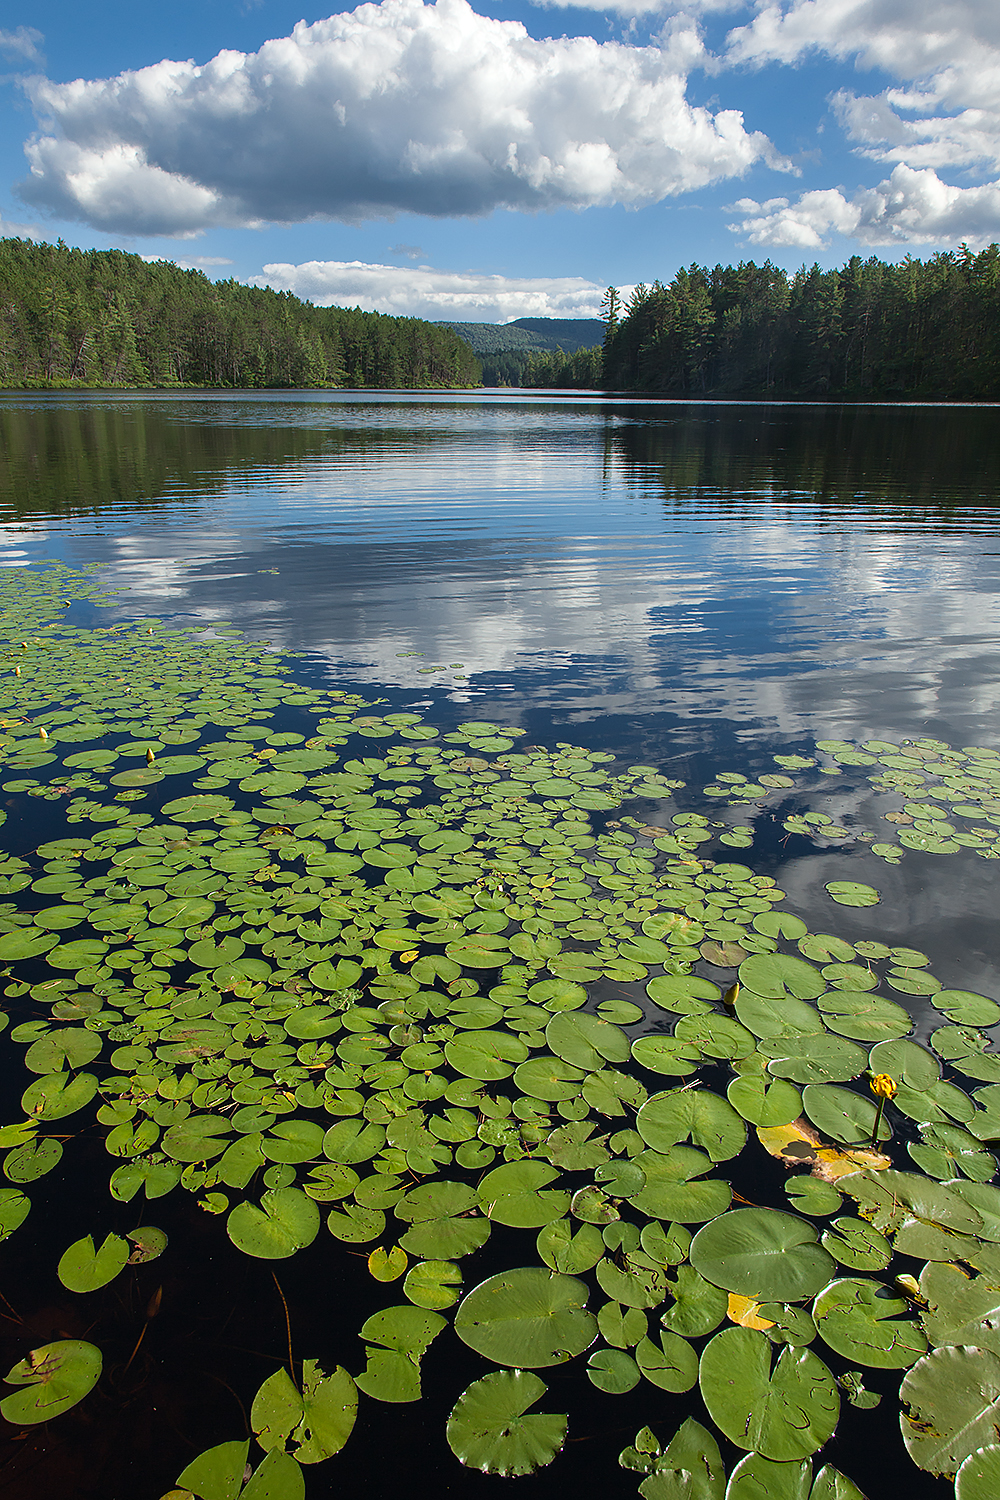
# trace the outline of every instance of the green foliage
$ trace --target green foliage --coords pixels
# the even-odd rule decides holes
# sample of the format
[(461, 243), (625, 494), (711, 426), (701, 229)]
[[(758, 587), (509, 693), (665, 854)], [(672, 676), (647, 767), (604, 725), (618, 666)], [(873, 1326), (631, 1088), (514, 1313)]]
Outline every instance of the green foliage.
[(791, 277), (771, 263), (683, 267), (670, 283), (637, 288), (623, 317), (609, 315), (603, 381), (608, 389), (638, 389), (670, 395), (732, 394), (819, 397), (995, 397), (1000, 376), (1000, 248), (994, 243), (976, 255), (965, 246), (922, 262), (908, 257), (897, 265), (855, 256), (839, 269), (802, 268)]
[(283, 387), (387, 388), (479, 385), (480, 367), (471, 349), (450, 328), (425, 321), (334, 307), (320, 309), (285, 292), (249, 287), (233, 280), (214, 284), (200, 272), (165, 262), (148, 263), (137, 255), (5, 239), (0, 241), (0, 283), (5, 288), (0, 318), (0, 387), (202, 386), (238, 388)]

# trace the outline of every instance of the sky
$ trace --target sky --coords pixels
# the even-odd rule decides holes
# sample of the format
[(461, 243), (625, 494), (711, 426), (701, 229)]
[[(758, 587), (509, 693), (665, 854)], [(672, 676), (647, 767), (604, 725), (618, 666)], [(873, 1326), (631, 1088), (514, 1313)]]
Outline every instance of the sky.
[(769, 259), (790, 271), (813, 261), (830, 268), (857, 254), (893, 260), (1000, 240), (1000, 5), (994, 0), (619, 0), (571, 5), (558, 0), (387, 0), (333, 13), (300, 0), (177, 0), (158, 5), (109, 0), (7, 0), (0, 29), (0, 231), (88, 248), (119, 248), (330, 303), (438, 319), (503, 322), (520, 317), (595, 317), (606, 287), (669, 280), (681, 265)]

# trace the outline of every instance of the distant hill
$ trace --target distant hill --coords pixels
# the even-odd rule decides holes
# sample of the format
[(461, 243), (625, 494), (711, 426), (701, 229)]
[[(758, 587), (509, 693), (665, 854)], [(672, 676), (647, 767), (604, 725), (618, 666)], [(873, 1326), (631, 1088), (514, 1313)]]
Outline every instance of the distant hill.
[(598, 319), (522, 318), (506, 327), (523, 329), (543, 341), (542, 347), (553, 349), (560, 348), (566, 353), (572, 353), (582, 348), (590, 348), (603, 342), (605, 323)]
[(511, 353), (551, 352), (560, 348), (567, 354), (602, 343), (605, 324), (597, 319), (523, 318), (507, 324), (442, 321), (441, 325), (452, 330), (469, 345), (477, 356), (495, 356)]

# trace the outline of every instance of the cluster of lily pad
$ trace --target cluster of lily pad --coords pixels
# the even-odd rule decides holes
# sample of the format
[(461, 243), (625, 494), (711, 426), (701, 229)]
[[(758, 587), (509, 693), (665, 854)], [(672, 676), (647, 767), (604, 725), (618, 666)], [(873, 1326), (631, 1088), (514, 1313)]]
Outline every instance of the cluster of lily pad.
[[(781, 816), (785, 833), (804, 836), (824, 847), (866, 846), (886, 863), (898, 864), (907, 849), (932, 854), (958, 854), (964, 847), (987, 859), (1000, 858), (1000, 751), (975, 745), (957, 749), (933, 737), (922, 737), (897, 743), (875, 738), (856, 745), (844, 740), (817, 740), (817, 755), (775, 754), (772, 760), (782, 769), (752, 778), (740, 772), (720, 772), (702, 794), (737, 808), (753, 805), (757, 810), (783, 802), (794, 793), (841, 790), (831, 779), (857, 767), (874, 768), (866, 778), (887, 809), (879, 813), (879, 821), (891, 825), (877, 833), (856, 826), (853, 817), (842, 823), (829, 813), (811, 807)], [(735, 847), (749, 847), (753, 839), (752, 825), (736, 824), (721, 835), (721, 841)]]
[[(646, 1500), (744, 1500), (763, 1492), (795, 1500), (857, 1500), (860, 1490), (828, 1464), (812, 1477), (812, 1460), (837, 1429), (841, 1400), (872, 1407), (863, 1369), (900, 1370), (903, 1440), (919, 1467), (955, 1478), (959, 1500), (995, 1493), (1000, 1198), (990, 1144), (1000, 1139), (1000, 1061), (983, 1030), (1000, 1020), (992, 998), (942, 987), (920, 950), (808, 931), (771, 878), (705, 854), (715, 835), (707, 815), (674, 809), (681, 783), (573, 745), (523, 746), (523, 732), (471, 720), (449, 732), (350, 695), (303, 687), (277, 655), (218, 632), (208, 638), (145, 621), (109, 629), (71, 628), (53, 616), (60, 604), (101, 598), (95, 585), (58, 567), (8, 573), (0, 583), (4, 791), (66, 802), (61, 835), (0, 864), (0, 961), (27, 1073), (21, 1118), (1, 1126), (0, 1239), (14, 1232), (31, 1209), (27, 1188), (58, 1165), (80, 1121), (105, 1127), (111, 1197), (122, 1203), (187, 1189), (246, 1255), (284, 1260), (318, 1239), (366, 1248), (373, 1285), (396, 1286), (396, 1300), (363, 1321), (364, 1367), (276, 1371), (259, 1390), (249, 1421), (264, 1457), (242, 1490), (249, 1439), (210, 1448), (177, 1478), (182, 1493), (293, 1499), (303, 1493), (302, 1469), (344, 1447), (361, 1397), (390, 1404), (420, 1400), (422, 1354), (449, 1329), (493, 1368), (456, 1397), (446, 1439), (461, 1462), (494, 1474), (525, 1474), (552, 1461), (565, 1441), (569, 1415), (532, 1411), (547, 1389), (535, 1372), (580, 1358), (594, 1387), (620, 1398), (644, 1381), (673, 1396), (698, 1388), (712, 1431), (690, 1418), (664, 1446), (646, 1428), (622, 1457)], [(17, 1423), (47, 1420), (84, 1398), (102, 1374), (99, 1349), (66, 1339), (30, 1352), (10, 1373), (0, 1413)], [(163, 1232), (150, 1228), (67, 1246), (52, 1268), (70, 1292), (90, 1291), (167, 1248)], [(525, 1232), (523, 1263), (475, 1283), (474, 1261), (497, 1224)], [(754, 1202), (754, 1146), (787, 1168), (783, 1206)], [(929, 997), (941, 1019), (925, 1045), (895, 995)], [(877, 902), (873, 888), (845, 880), (827, 888), (841, 905)], [(747, 1455), (726, 1478), (715, 1432)], [(869, 1088), (876, 1076), (893, 1084), (884, 1112)]]

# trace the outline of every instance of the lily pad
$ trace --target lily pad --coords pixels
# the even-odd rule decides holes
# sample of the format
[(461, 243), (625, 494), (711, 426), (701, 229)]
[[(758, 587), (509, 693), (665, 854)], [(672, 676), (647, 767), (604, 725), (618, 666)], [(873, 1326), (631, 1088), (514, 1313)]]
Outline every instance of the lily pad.
[(539, 1269), (527, 1268), (500, 1273), (487, 1279), (465, 1297), (455, 1317), (455, 1331), (465, 1343), (495, 1363), (521, 1368), (539, 1368), (563, 1363), (586, 1349), (597, 1335), (597, 1321), (586, 1309), (588, 1289), (579, 1279)]
[(264, 1193), (259, 1207), (247, 1202), (240, 1203), (230, 1212), (227, 1222), (227, 1232), (235, 1245), (246, 1254), (263, 1259), (285, 1259), (312, 1242), (319, 1230), (320, 1214), (315, 1202), (300, 1190), (290, 1187), (269, 1189)]
[(847, 1359), (872, 1367), (900, 1369), (910, 1367), (927, 1349), (927, 1340), (918, 1322), (912, 1317), (901, 1316), (909, 1312), (909, 1304), (901, 1297), (888, 1295), (888, 1289), (871, 1280), (846, 1278), (834, 1281), (817, 1296), (812, 1307), (812, 1315), (821, 1336), (830, 1347)]
[[(830, 1084), (810, 1084), (803, 1089), (802, 1100), (806, 1114), (823, 1134), (833, 1140), (850, 1145), (859, 1145), (872, 1142), (878, 1108), (873, 1100), (865, 1098), (857, 1092)], [(889, 1140), (893, 1132), (884, 1115), (879, 1123), (878, 1140)]]
[(686, 1139), (705, 1150), (713, 1161), (723, 1161), (737, 1155), (745, 1143), (746, 1127), (743, 1120), (731, 1104), (706, 1090), (675, 1089), (654, 1096), (643, 1105), (636, 1118), (636, 1126), (643, 1139), (655, 1150), (664, 1153)]
[(762, 1301), (793, 1301), (817, 1293), (834, 1272), (834, 1259), (820, 1246), (815, 1228), (806, 1220), (779, 1211), (747, 1208), (733, 1210), (705, 1225), (693, 1238), (690, 1254), (691, 1265), (715, 1285)]
[(812, 1477), (811, 1465), (807, 1459), (800, 1462), (777, 1462), (758, 1453), (751, 1453), (741, 1460), (732, 1471), (726, 1491), (725, 1500), (789, 1500), (809, 1500)]
[(26, 1425), (53, 1420), (85, 1398), (99, 1379), (103, 1365), (101, 1352), (95, 1345), (79, 1340), (61, 1340), (34, 1349), (8, 1372), (5, 1381), (23, 1388), (0, 1401), (0, 1412), (7, 1421), (15, 1425)]
[(819, 1450), (831, 1437), (839, 1419), (840, 1401), (836, 1381), (821, 1360), (808, 1349), (783, 1348), (772, 1370), (772, 1346), (763, 1333), (736, 1326), (716, 1334), (705, 1347), (700, 1361), (699, 1384), (704, 1402), (715, 1423), (736, 1446), (784, 1463), (800, 1460)]
[(825, 888), (831, 897), (837, 904), (850, 907), (869, 907), (879, 903), (880, 897), (878, 890), (861, 882), (847, 881), (828, 882)]
[(934, 1474), (953, 1476), (966, 1458), (992, 1443), (1000, 1423), (1000, 1356), (986, 1349), (951, 1347), (936, 1348), (916, 1362), (904, 1378), (899, 1395), (904, 1408), (900, 1421), (904, 1442), (910, 1456), (917, 1466)]
[(249, 1440), (223, 1443), (201, 1453), (178, 1476), (179, 1493), (184, 1496), (194, 1493), (202, 1500), (237, 1500), (242, 1487), (249, 1449)]
[(779, 953), (767, 954), (756, 954), (743, 961), (739, 968), (740, 984), (763, 998), (778, 999), (789, 996), (801, 999), (814, 999), (826, 989), (824, 978), (814, 967), (803, 959)]
[(496, 1371), (471, 1384), (458, 1400), (448, 1419), (446, 1434), (449, 1446), (463, 1464), (483, 1471), (508, 1476), (532, 1473), (551, 1462), (564, 1445), (568, 1423), (566, 1415), (526, 1414), (529, 1408), (543, 1396), (547, 1388), (539, 1378), (526, 1370)]
[(453, 1261), (441, 1260), (424, 1260), (418, 1262), (407, 1272), (403, 1285), (404, 1295), (418, 1307), (441, 1311), (458, 1301), (462, 1282), (462, 1271)]
[(560, 1190), (548, 1189), (548, 1185), (558, 1179), (560, 1173), (547, 1163), (536, 1161), (514, 1161), (497, 1168), (487, 1174), (479, 1184), (478, 1195), (483, 1211), (489, 1219), (518, 1228), (540, 1227), (564, 1216), (569, 1209), (570, 1193)]
[(24, 1221), (30, 1211), (31, 1203), (29, 1198), (19, 1190), (5, 1188), (0, 1190), (0, 1243), (7, 1239)]
[(956, 1474), (955, 1485), (956, 1500), (993, 1500), (1000, 1491), (1000, 1445), (992, 1444), (978, 1450), (965, 1459)]
[(304, 1360), (302, 1370), (302, 1390), (296, 1387), (283, 1368), (263, 1382), (255, 1397), (250, 1416), (251, 1425), (262, 1449), (285, 1451), (290, 1443), (292, 1454), (298, 1463), (317, 1463), (340, 1451), (348, 1440), (356, 1419), (358, 1400), (354, 1382), (346, 1370), (338, 1366), (327, 1376), (315, 1360)]
[(99, 1249), (95, 1250), (93, 1237), (89, 1235), (70, 1246), (61, 1257), (57, 1269), (58, 1278), (69, 1290), (80, 1293), (96, 1290), (113, 1280), (127, 1263), (130, 1253), (127, 1241), (114, 1234), (108, 1234)]

